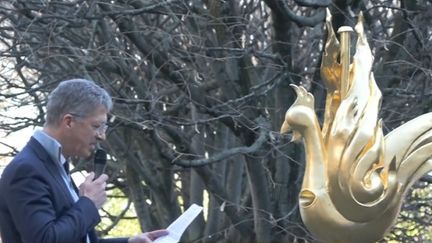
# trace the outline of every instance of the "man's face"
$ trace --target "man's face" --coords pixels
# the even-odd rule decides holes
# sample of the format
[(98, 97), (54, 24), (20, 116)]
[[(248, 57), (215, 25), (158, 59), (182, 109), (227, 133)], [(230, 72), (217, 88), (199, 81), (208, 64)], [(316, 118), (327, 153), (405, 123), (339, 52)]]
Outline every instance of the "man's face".
[(67, 141), (67, 145), (63, 144), (64, 149), (68, 151), (64, 152), (69, 156), (78, 156), (84, 158), (90, 157), (95, 149), (98, 142), (104, 140), (105, 140), (105, 135), (107, 119), (107, 110), (103, 106), (99, 106), (92, 114), (85, 117), (81, 117), (77, 115), (71, 114), (72, 118), (71, 127)]

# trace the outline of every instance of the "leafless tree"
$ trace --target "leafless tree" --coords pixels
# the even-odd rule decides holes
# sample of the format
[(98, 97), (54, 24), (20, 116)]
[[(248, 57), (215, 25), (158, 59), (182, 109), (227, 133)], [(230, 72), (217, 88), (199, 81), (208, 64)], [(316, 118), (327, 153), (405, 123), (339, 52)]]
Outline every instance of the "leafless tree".
[[(0, 100), (5, 108), (32, 105), (36, 113), (13, 117), (3, 112), (4, 121), (0, 123), (1, 129), (11, 133), (26, 127), (41, 126), (44, 122), (44, 109), (47, 93), (62, 79), (81, 77), (93, 80), (108, 90), (114, 98), (115, 106), (109, 118), (108, 142), (103, 145), (110, 150), (109, 172), (113, 188), (120, 189), (134, 205), (142, 230), (149, 230), (166, 226), (181, 213), (182, 209), (193, 203), (203, 204), (208, 199), (208, 217), (200, 216), (183, 239), (188, 242), (277, 242), (314, 241), (300, 220), (297, 201), (304, 168), (303, 147), (289, 142), (289, 138), (278, 133), (285, 112), (296, 98), (288, 84), (302, 84), (314, 93), (318, 112), (322, 116), (325, 93), (319, 74), (319, 67), (326, 34), (324, 23), (325, 7), (332, 11), (334, 30), (343, 25), (353, 26), (360, 11), (364, 13), (368, 39), (375, 55), (374, 74), (383, 94), (382, 116), (386, 133), (403, 122), (430, 111), (432, 106), (432, 54), (431, 1), (398, 0), (292, 0), (245, 0), (239, 1), (207, 0), (122, 0), (112, 1), (90, 0), (1, 0), (0, 5), (0, 39), (1, 53)], [(424, 214), (431, 218), (431, 199), (415, 190), (407, 201), (400, 220), (426, 225), (415, 237), (404, 227), (396, 227), (390, 238), (419, 237), (430, 229), (430, 220), (425, 222)], [(424, 177), (419, 185), (419, 190), (431, 190), (430, 177)], [(86, 169), (86, 163), (76, 160), (76, 170)], [(116, 224), (121, 215), (110, 215)], [(114, 225), (100, 231), (106, 234)], [(12, 147), (8, 156), (17, 153)]]

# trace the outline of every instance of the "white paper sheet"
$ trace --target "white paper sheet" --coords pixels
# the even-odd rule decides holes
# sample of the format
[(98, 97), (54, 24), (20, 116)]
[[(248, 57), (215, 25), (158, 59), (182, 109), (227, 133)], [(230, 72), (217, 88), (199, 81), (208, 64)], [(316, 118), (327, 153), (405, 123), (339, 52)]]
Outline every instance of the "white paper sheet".
[(172, 223), (168, 226), (167, 230), (168, 230), (169, 234), (158, 238), (153, 242), (157, 243), (175, 243), (179, 242), (182, 235), (186, 229), (192, 222), (201, 212), (203, 208), (200, 206), (196, 204), (192, 204), (185, 212)]

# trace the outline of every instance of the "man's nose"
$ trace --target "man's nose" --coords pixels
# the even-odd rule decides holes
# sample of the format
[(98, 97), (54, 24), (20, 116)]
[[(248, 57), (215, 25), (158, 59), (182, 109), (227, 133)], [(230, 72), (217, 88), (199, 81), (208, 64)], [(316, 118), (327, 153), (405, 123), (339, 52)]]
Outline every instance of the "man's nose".
[(104, 132), (100, 133), (97, 133), (96, 136), (98, 140), (105, 141), (106, 139), (106, 133)]

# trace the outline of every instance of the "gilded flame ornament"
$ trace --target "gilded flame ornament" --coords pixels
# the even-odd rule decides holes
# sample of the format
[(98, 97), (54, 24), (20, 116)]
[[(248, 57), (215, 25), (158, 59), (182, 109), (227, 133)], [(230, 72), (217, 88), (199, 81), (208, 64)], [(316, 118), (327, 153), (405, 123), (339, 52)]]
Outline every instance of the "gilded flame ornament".
[(406, 192), (414, 182), (432, 169), (432, 113), (425, 114), (405, 123), (384, 136), (382, 129), (382, 120), (377, 118), (382, 95), (375, 82), (372, 70), (373, 57), (364, 32), (362, 15), (360, 14), (355, 30), (358, 36), (355, 54), (350, 64), (350, 26), (339, 29), (341, 43), (337, 39), (332, 27), (330, 13), (327, 9), (326, 27), (329, 32), (321, 65), (321, 75), (327, 89), (325, 115), (322, 130), (314, 109), (314, 97), (302, 87), (292, 85), (298, 97), (287, 111), (280, 133), (293, 132), (293, 140), (302, 140), (305, 146), (306, 158), (305, 172), (299, 199), (301, 216), (309, 231), (319, 240), (326, 242), (374, 242), (382, 239), (396, 221)]

